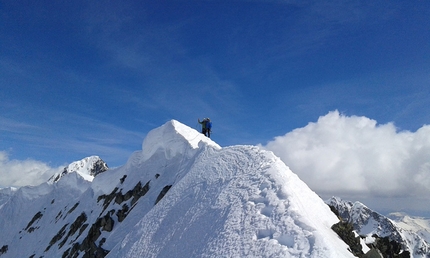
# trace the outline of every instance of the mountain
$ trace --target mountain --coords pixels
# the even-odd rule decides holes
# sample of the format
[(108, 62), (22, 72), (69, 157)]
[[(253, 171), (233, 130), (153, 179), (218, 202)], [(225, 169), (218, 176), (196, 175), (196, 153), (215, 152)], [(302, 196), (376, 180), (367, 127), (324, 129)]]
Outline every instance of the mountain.
[(396, 224), (404, 230), (411, 231), (416, 233), (422, 237), (428, 243), (430, 243), (430, 219), (421, 217), (413, 217), (408, 215), (404, 213), (397, 212), (395, 213), (390, 213), (387, 217), (394, 221)]
[(4, 188), (0, 189), (0, 207), (10, 199), (13, 194), (17, 191), (17, 188), (13, 187), (7, 187), (9, 188)]
[(48, 179), (48, 183), (53, 183), (57, 182), (65, 175), (71, 173), (78, 173), (82, 177), (88, 181), (92, 181), (95, 176), (108, 170), (107, 164), (98, 156), (91, 156), (78, 161), (73, 162), (64, 168), (64, 170), (60, 173), (56, 173)]
[[(416, 258), (421, 257), (426, 258), (430, 257), (430, 247), (426, 233), (424, 223), (428, 223), (428, 220), (415, 220), (414, 222), (419, 223), (423, 223), (420, 227), (416, 224), (414, 225), (413, 221), (404, 215), (403, 219), (403, 223), (397, 222), (370, 209), (360, 202), (352, 202), (343, 200), (337, 197), (333, 197), (326, 202), (341, 219), (340, 224), (352, 225), (349, 230), (359, 236), (349, 240), (352, 242), (357, 241), (355, 246), (362, 250), (367, 250), (367, 248), (376, 248), (380, 250), (385, 250), (385, 257), (412, 257)], [(349, 227), (339, 227), (341, 231)], [(421, 227), (421, 234), (418, 232)], [(361, 253), (358, 249), (356, 253)]]
[(89, 162), (75, 170), (69, 170), (60, 177), (35, 187), (21, 187), (0, 208), (0, 257), (221, 257), (353, 257), (347, 246), (330, 227), (340, 221), (326, 204), (278, 158), (271, 152), (265, 151), (255, 146), (232, 146), (223, 148), (200, 133), (176, 121), (172, 120), (148, 133), (142, 144), (142, 150), (134, 152), (125, 165), (99, 173), (88, 173)]

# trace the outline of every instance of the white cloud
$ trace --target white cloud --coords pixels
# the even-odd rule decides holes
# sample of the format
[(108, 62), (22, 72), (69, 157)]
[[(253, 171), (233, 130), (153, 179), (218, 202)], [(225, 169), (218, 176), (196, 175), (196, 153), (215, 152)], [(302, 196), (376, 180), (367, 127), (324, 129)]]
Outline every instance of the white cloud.
[(6, 151), (0, 151), (0, 187), (19, 187), (29, 185), (37, 185), (47, 181), (47, 179), (55, 173), (61, 171), (62, 168), (53, 168), (45, 163), (38, 161), (30, 159), (24, 160), (10, 160)]
[(305, 127), (296, 129), (267, 143), (264, 148), (272, 151), (277, 155), (315, 191), (324, 195), (335, 195), (361, 198), (376, 197), (430, 197), (430, 126), (425, 125), (415, 132), (403, 131), (397, 131), (395, 126), (391, 123), (380, 125), (374, 120), (364, 117), (340, 115), (338, 111), (333, 111), (318, 119), (317, 123), (310, 123)]

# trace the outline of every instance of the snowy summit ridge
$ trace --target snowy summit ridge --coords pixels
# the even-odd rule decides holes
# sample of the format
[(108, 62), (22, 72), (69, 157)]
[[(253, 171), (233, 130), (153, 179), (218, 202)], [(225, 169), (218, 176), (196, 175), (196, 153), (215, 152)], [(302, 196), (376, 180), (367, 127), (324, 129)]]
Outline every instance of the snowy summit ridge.
[(352, 257), (346, 246), (329, 227), (338, 221), (325, 203), (312, 191), (278, 158), (272, 153), (253, 146), (234, 146), (222, 148), (204, 135), (176, 121), (172, 120), (164, 125), (151, 131), (144, 140), (141, 154), (137, 153), (133, 162), (140, 156), (139, 164), (143, 167), (149, 162), (151, 168), (157, 163), (160, 170), (159, 179), (167, 178), (166, 186), (159, 190), (169, 189), (164, 198), (145, 215), (127, 235), (121, 243), (116, 245), (109, 253), (113, 257), (165, 257), (174, 253), (179, 257), (207, 256), (211, 257), (282, 256), (299, 257), (305, 255), (312, 257)]
[(221, 147), (210, 139), (193, 129), (175, 120), (171, 120), (160, 127), (149, 132), (142, 144), (143, 156), (143, 160), (146, 160), (156, 153), (164, 153), (165, 158), (170, 159), (180, 153), (187, 150), (191, 147), (192, 150), (198, 149), (201, 144), (211, 146), (220, 150)]
[[(148, 133), (142, 144), (142, 150), (135, 151), (124, 166), (109, 170), (94, 177), (92, 182), (67, 174), (56, 184), (43, 184), (24, 191), (19, 191), (0, 208), (0, 230), (9, 234), (0, 234), (0, 257), (129, 257), (185, 257), (311, 257), (316, 258), (353, 257), (347, 246), (330, 227), (340, 221), (325, 203), (278, 158), (273, 153), (254, 146), (232, 146), (223, 148), (197, 131), (173, 120)], [(72, 164), (64, 170), (88, 174), (90, 159)]]

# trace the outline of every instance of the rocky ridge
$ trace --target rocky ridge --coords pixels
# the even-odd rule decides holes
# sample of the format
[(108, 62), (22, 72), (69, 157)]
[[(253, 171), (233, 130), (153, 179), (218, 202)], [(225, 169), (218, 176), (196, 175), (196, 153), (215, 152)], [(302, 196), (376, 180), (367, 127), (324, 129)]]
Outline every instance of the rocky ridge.
[(340, 235), (343, 240), (349, 244), (352, 251), (357, 257), (365, 257), (363, 250), (376, 249), (382, 255), (379, 257), (412, 257), (417, 258), (419, 257), (426, 258), (430, 257), (430, 245), (425, 239), (415, 232), (410, 230), (406, 230), (399, 226), (391, 219), (372, 210), (360, 202), (352, 202), (343, 200), (337, 197), (333, 197), (326, 201), (336, 215), (340, 217), (340, 222), (332, 228)]

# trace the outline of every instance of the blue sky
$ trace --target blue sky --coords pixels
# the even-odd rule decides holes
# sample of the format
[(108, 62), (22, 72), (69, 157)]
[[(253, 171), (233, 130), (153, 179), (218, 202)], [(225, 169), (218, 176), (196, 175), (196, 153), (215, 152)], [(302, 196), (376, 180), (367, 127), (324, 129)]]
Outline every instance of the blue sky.
[(196, 129), (197, 118), (210, 117), (214, 125), (212, 138), (222, 146), (238, 144), (265, 144), (298, 128), (302, 128), (335, 110), (345, 117), (367, 117), (382, 125), (393, 123), (398, 131), (417, 131), (430, 121), (430, 1), (146, 1), (22, 1), (0, 0), (0, 146), (5, 162), (31, 160), (57, 167), (90, 155), (99, 155), (111, 166), (123, 165), (132, 152), (141, 148), (142, 141), (148, 131), (173, 118)]

